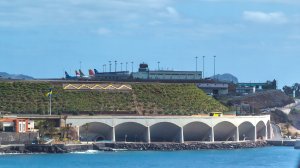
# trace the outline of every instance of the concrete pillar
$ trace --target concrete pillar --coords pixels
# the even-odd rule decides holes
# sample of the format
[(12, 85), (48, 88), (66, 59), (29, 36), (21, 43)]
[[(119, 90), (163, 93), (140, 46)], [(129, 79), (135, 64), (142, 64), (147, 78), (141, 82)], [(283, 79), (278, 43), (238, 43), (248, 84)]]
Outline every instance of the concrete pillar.
[(116, 142), (115, 133), (115, 126), (113, 126), (112, 129), (112, 142)]
[(266, 124), (265, 135), (265, 140), (269, 139), (268, 138), (268, 124)]
[(214, 127), (212, 127), (211, 130), (211, 142), (214, 142)]
[(183, 127), (180, 127), (180, 143), (184, 143), (184, 138)]
[(77, 139), (79, 142), (80, 138), (80, 127), (78, 126), (76, 126), (76, 129), (78, 137)]
[(254, 132), (254, 141), (257, 141), (257, 135), (256, 124), (254, 127), (255, 131)]
[(236, 133), (236, 141), (239, 142), (239, 128), (237, 126)]
[(147, 143), (151, 143), (151, 136), (150, 127), (148, 125), (147, 130)]

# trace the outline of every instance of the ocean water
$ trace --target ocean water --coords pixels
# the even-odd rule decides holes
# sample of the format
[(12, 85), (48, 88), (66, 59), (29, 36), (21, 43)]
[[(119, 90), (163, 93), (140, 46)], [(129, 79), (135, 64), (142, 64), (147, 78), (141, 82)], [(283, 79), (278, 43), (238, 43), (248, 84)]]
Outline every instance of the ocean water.
[(67, 154), (30, 154), (26, 155), (22, 154), (10, 154), (0, 155), (0, 168), (13, 168), (15, 167), (20, 168), (24, 167), (37, 168), (46, 168), (50, 167), (65, 168), (87, 168), (91, 167), (108, 168), (187, 168), (227, 168), (261, 168), (265, 167), (272, 168), (290, 168), (297, 167), (300, 156), (300, 150), (295, 150), (291, 147), (267, 147), (263, 148), (248, 149), (234, 150), (212, 150), (190, 151), (178, 151), (168, 152), (158, 151), (160, 152), (152, 151), (141, 152), (139, 151), (135, 152), (129, 151), (107, 152), (100, 152), (92, 151)]

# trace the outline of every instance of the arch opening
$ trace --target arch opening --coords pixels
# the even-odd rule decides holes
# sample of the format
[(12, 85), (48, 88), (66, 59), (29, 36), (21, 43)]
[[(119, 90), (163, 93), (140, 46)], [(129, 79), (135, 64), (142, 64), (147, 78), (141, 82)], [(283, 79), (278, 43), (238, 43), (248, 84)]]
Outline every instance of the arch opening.
[(106, 124), (98, 122), (90, 122), (92, 123), (87, 123), (81, 126), (80, 126), (79, 130), (80, 140), (83, 141), (112, 141), (113, 133), (113, 128), (110, 126), (109, 126)]
[(180, 142), (181, 136), (181, 128), (178, 126), (172, 123), (166, 122), (160, 122), (162, 123), (158, 123), (151, 126), (150, 128), (151, 142)]
[(147, 127), (138, 123), (132, 122), (127, 122), (117, 125), (115, 128), (115, 133), (116, 141), (119, 142), (147, 142)]
[(255, 126), (251, 123), (247, 121), (248, 122), (242, 122), (244, 123), (240, 124), (238, 128), (239, 132), (239, 140), (242, 141), (250, 140), (254, 141), (255, 139)]
[(236, 141), (237, 139), (237, 127), (231, 123), (227, 121), (223, 121), (214, 126), (214, 140), (217, 141)]
[(206, 124), (201, 122), (191, 122), (193, 123), (189, 123), (183, 127), (184, 139), (185, 142), (202, 141), (211, 141), (211, 136), (212, 128)]
[(257, 136), (256, 138), (260, 140), (262, 140), (266, 139), (266, 135), (267, 137), (266, 132), (266, 128), (267, 130), (265, 123), (262, 121), (261, 121), (257, 123), (256, 128), (256, 132)]

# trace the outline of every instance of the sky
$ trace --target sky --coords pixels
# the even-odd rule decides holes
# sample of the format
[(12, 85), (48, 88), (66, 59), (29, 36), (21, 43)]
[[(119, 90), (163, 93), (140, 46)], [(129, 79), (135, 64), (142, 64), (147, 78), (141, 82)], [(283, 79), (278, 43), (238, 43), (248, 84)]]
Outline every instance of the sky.
[(134, 71), (138, 70), (138, 63), (147, 62), (152, 70), (159, 68), (156, 62), (160, 61), (160, 69), (179, 70), (196, 70), (196, 55), (198, 58), (198, 70), (202, 70), (202, 56), (205, 56), (205, 76), (213, 76), (213, 56), (216, 56), (216, 74), (230, 73), (238, 77), (240, 82), (261, 82), (276, 79), (280, 86), (292, 84), (299, 81), (298, 77), (299, 73), (298, 66), (300, 62), (300, 0), (294, 0), (38, 0), (0, 0), (0, 72), (6, 72), (14, 74), (24, 74), (39, 78), (49, 78), (62, 77), (65, 70), (72, 74), (81, 67), (86, 74), (89, 68), (95, 68), (102, 72), (103, 64), (108, 64), (108, 61), (118, 61), (117, 69), (121, 70), (120, 62), (124, 63), (122, 69), (125, 70), (125, 62), (129, 62), (128, 69), (132, 69), (130, 62), (134, 62)]

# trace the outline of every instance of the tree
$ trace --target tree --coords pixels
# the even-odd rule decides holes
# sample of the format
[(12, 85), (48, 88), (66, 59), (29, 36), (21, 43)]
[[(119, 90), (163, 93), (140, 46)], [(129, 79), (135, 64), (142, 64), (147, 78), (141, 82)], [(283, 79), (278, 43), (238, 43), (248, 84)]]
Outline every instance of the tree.
[(292, 87), (293, 91), (295, 91), (295, 96), (298, 97), (300, 96), (300, 84), (299, 83), (295, 83)]
[(286, 95), (292, 96), (293, 94), (293, 88), (289, 86), (285, 86), (284, 85), (283, 90)]

